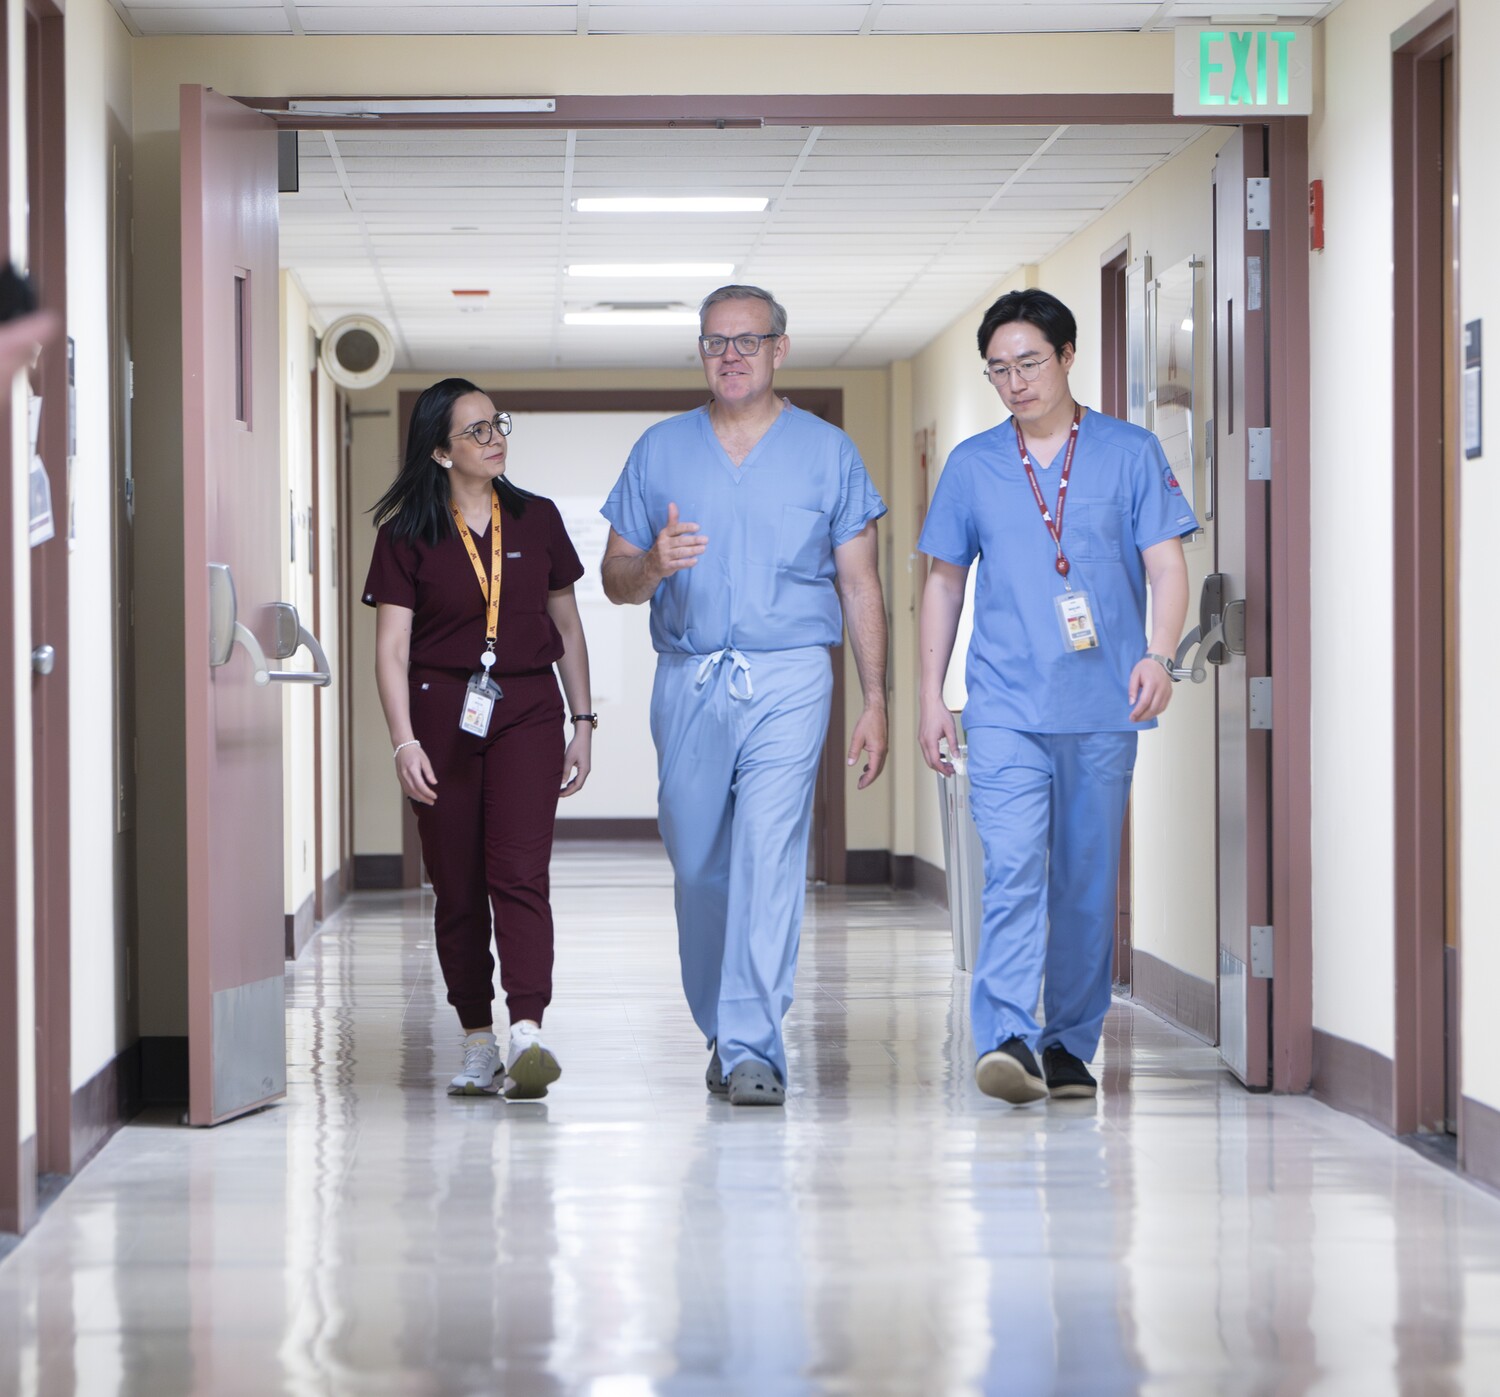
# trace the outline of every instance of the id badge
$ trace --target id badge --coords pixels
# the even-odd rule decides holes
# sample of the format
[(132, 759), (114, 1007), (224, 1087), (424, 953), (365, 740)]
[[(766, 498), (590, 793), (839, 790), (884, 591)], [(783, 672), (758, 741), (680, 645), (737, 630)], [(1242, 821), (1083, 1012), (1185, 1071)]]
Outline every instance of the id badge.
[(1099, 643), (1096, 625), (1086, 592), (1072, 590), (1056, 596), (1054, 602), (1066, 651), (1079, 652), (1098, 647)]
[(482, 672), (471, 677), (466, 690), (465, 701), (460, 722), (461, 731), (481, 738), (487, 735), (495, 700), (503, 696), (499, 687), (486, 673)]

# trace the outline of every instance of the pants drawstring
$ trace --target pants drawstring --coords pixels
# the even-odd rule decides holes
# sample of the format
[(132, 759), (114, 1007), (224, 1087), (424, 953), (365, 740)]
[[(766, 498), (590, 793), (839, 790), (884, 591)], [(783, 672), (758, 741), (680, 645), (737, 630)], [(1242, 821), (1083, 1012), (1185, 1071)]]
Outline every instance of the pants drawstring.
[[(725, 659), (730, 660), (732, 665), (729, 675), (729, 691), (732, 697), (744, 701), (750, 700), (754, 694), (749, 661), (742, 653), (732, 647), (724, 647), (706, 656), (700, 665), (696, 676), (696, 687), (701, 688), (707, 681), (713, 670)], [(736, 680), (741, 672), (744, 677), (743, 693), (737, 686)]]

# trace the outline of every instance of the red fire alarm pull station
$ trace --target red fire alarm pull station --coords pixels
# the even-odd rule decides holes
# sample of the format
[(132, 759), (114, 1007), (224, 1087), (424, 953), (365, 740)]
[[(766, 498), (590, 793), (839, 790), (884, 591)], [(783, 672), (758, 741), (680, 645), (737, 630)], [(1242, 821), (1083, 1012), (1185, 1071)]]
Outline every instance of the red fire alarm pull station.
[(1320, 179), (1310, 181), (1308, 202), (1309, 220), (1310, 249), (1314, 251), (1324, 251), (1324, 182)]

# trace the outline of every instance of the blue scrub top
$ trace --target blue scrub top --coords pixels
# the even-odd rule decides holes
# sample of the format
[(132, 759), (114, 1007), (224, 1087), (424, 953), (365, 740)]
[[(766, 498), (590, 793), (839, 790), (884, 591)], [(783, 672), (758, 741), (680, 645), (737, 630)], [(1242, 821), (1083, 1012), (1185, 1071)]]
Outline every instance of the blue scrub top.
[[(952, 452), (938, 481), (918, 546), (930, 556), (964, 568), (979, 557), (973, 634), (967, 657), (965, 727), (994, 726), (1039, 733), (1123, 732), (1153, 728), (1157, 722), (1130, 723), (1127, 694), (1130, 672), (1145, 654), (1147, 585), (1141, 553), (1152, 545), (1193, 532), (1199, 527), (1156, 437), (1143, 429), (1091, 410), (1081, 419), (1063, 524), (1062, 542), (1074, 589), (1087, 592), (1099, 633), (1099, 648), (1073, 653), (1064, 647), (1054, 600), (1065, 588), (1055, 569), (1056, 554), (1021, 463), (1011, 419), (965, 441)], [(1038, 482), (1053, 516), (1066, 446), (1046, 469), (1037, 469)]]
[(834, 582), (834, 551), (887, 511), (852, 441), (839, 429), (788, 403), (739, 468), (735, 467), (715, 435), (706, 406), (653, 425), (639, 439), (601, 512), (623, 539), (645, 551), (666, 524), (668, 504), (676, 502), (681, 520), (697, 523), (709, 542), (696, 566), (666, 577), (650, 601), (652, 643), (657, 653), (705, 655), (729, 646), (748, 652), (837, 645), (842, 640), (842, 614)]

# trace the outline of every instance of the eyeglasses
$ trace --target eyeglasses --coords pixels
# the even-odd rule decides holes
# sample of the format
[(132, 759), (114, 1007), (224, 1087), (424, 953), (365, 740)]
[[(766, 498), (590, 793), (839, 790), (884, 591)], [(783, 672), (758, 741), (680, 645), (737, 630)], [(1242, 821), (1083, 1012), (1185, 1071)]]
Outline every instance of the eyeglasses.
[(1027, 357), (1013, 364), (1006, 364), (995, 361), (988, 362), (983, 371), (984, 376), (993, 383), (1003, 379), (1009, 381), (1012, 374), (1018, 375), (1023, 382), (1032, 383), (1038, 378), (1045, 363), (1054, 358), (1054, 353), (1041, 358)]
[(482, 446), (490, 444), (496, 431), (503, 437), (508, 437), (512, 430), (512, 418), (507, 412), (499, 412), (492, 420), (478, 422), (463, 430), (450, 436), (449, 440), (464, 436), (472, 436), (476, 444)]
[(758, 353), (764, 341), (780, 338), (779, 334), (743, 334), (731, 337), (719, 336), (700, 336), (698, 341), (702, 355), (707, 358), (721, 357), (725, 352), (728, 345), (732, 343), (737, 353), (744, 357), (753, 357)]

